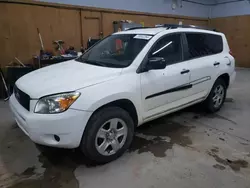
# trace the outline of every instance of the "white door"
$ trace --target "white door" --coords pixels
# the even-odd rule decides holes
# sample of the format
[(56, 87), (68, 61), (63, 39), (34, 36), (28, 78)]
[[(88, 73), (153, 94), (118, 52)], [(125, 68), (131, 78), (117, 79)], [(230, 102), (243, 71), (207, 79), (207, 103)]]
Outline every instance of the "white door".
[(186, 33), (187, 45), (188, 49), (187, 50), (187, 54), (185, 54), (185, 58), (188, 64), (188, 68), (191, 74), (190, 81), (191, 86), (192, 84), (192, 88), (188, 91), (194, 100), (201, 98), (205, 98), (209, 93), (219, 73), (223, 58), (221, 53), (223, 49), (222, 39), (221, 36), (217, 35), (202, 33)]
[(183, 62), (183, 54), (181, 41), (181, 34), (170, 34), (172, 35), (167, 35), (158, 40), (149, 53), (148, 58), (155, 57), (162, 57), (166, 60), (167, 64), (166, 68), (161, 70), (150, 70), (146, 72), (141, 73), (141, 82), (142, 102), (144, 113), (143, 118), (145, 119), (153, 116), (168, 110), (168, 109), (175, 108), (179, 100), (187, 97), (187, 90), (191, 87), (188, 85), (190, 76), (190, 72), (187, 67), (187, 62)]

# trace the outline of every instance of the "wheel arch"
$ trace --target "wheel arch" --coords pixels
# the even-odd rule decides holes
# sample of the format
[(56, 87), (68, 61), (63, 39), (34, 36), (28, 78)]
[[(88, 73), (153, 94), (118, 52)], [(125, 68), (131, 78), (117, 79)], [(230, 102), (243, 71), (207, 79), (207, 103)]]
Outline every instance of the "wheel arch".
[(103, 109), (104, 108), (113, 106), (118, 107), (128, 112), (132, 119), (134, 123), (134, 125), (136, 128), (140, 120), (139, 119), (139, 115), (134, 103), (129, 99), (123, 98), (122, 99), (118, 99), (113, 101), (108, 102), (97, 107), (96, 108), (89, 119), (97, 112)]
[(228, 88), (230, 81), (230, 77), (228, 73), (224, 73), (222, 74), (219, 76), (218, 76), (217, 80), (220, 79), (222, 79), (225, 83), (227, 88)]

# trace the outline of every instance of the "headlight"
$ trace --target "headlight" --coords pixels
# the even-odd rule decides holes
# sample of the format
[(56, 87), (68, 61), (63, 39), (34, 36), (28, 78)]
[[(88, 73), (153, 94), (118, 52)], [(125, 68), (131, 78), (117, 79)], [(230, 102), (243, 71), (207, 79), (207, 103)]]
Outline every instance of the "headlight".
[(65, 93), (48, 96), (41, 98), (40, 98), (35, 107), (35, 108), (34, 112), (37, 113), (44, 114), (48, 114), (59, 113), (67, 110), (77, 99), (80, 95), (80, 93), (78, 92), (72, 92), (70, 93)]

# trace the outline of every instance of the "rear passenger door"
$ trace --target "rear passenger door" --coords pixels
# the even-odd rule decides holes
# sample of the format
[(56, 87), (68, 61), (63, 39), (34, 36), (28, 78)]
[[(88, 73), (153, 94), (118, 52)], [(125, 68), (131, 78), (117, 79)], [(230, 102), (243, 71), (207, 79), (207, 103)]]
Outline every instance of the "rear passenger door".
[(191, 74), (190, 77), (190, 83), (193, 88), (188, 91), (194, 100), (195, 99), (204, 98), (208, 95), (219, 72), (220, 62), (223, 58), (221, 53), (223, 50), (223, 46), (222, 39), (220, 35), (211, 34), (207, 33), (196, 33), (188, 32), (184, 35), (186, 36), (185, 45), (185, 51), (184, 56), (188, 63), (188, 68)]

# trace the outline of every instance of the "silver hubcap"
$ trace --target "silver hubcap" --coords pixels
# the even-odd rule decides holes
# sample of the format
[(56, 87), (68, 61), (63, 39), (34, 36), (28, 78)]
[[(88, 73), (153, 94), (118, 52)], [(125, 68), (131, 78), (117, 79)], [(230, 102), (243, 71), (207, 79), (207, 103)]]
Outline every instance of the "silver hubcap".
[(213, 101), (213, 104), (215, 108), (217, 108), (222, 104), (224, 97), (225, 93), (224, 89), (222, 85), (220, 85), (216, 87), (214, 91), (213, 98), (212, 97)]
[(103, 124), (98, 131), (96, 136), (95, 143), (96, 148), (99, 153), (103, 155), (108, 156), (115, 154), (120, 148), (122, 148), (125, 143), (127, 137), (128, 129), (126, 123), (122, 120), (118, 118), (113, 118)]

